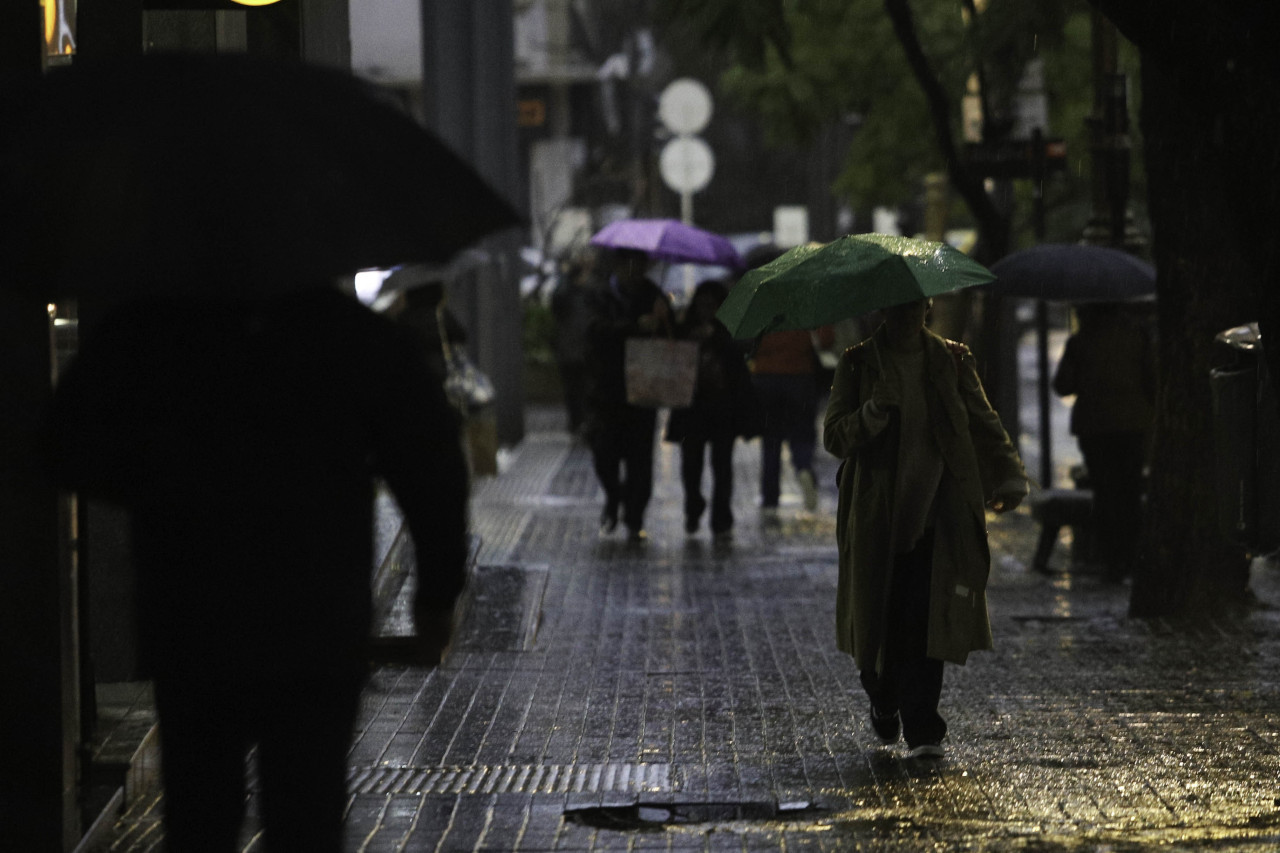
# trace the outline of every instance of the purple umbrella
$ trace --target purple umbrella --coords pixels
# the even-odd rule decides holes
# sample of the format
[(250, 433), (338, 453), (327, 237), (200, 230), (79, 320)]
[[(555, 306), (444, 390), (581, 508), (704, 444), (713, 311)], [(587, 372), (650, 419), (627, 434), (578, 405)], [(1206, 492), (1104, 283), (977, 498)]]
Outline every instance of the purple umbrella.
[(742, 260), (729, 240), (722, 236), (672, 219), (625, 219), (613, 222), (594, 235), (590, 241), (593, 245), (616, 249), (632, 249), (645, 252), (653, 259), (679, 263), (693, 263), (741, 268)]

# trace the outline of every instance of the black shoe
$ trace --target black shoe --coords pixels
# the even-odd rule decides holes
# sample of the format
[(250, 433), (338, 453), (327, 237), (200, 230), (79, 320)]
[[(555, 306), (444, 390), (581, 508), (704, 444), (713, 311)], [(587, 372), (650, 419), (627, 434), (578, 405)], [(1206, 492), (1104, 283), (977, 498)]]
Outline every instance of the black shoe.
[(901, 719), (899, 713), (895, 710), (891, 714), (879, 715), (872, 704), (869, 716), (872, 728), (880, 741), (886, 745), (896, 744), (899, 739), (901, 731)]
[(600, 531), (601, 535), (607, 535), (612, 533), (616, 530), (618, 523), (618, 506), (614, 505), (607, 505), (602, 512), (600, 520)]
[(693, 534), (697, 532), (700, 526), (700, 520), (707, 506), (705, 499), (699, 495), (687, 500), (685, 504), (685, 531), (689, 534)]
[(627, 540), (630, 544), (639, 544), (643, 542), (647, 539), (647, 532), (641, 527), (628, 527)]

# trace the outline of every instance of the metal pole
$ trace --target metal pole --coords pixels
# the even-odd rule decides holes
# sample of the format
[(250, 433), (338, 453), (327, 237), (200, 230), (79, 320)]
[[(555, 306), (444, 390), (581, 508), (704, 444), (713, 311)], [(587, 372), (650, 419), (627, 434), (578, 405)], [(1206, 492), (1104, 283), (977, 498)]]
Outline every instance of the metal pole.
[[(693, 225), (693, 193), (686, 190), (681, 192), (681, 219), (686, 224)], [(692, 266), (686, 263), (682, 265), (683, 273), (683, 286), (685, 298), (690, 298), (694, 289), (694, 274)]]
[(1036, 300), (1036, 315), (1038, 374), (1040, 436), (1040, 480), (1043, 488), (1053, 488), (1055, 483), (1052, 455), (1051, 419), (1049, 389), (1050, 381), (1048, 359), (1048, 308), (1045, 300)]
[[(1048, 315), (1047, 302), (1037, 299), (1036, 316), (1038, 373), (1038, 399), (1040, 430), (1040, 479), (1042, 488), (1054, 488), (1055, 482), (1052, 455), (1052, 432), (1049, 387), (1048, 344)], [(1039, 127), (1033, 131), (1032, 183), (1034, 204), (1034, 225), (1037, 242), (1043, 242), (1046, 230), (1043, 185), (1046, 173), (1043, 134)]]

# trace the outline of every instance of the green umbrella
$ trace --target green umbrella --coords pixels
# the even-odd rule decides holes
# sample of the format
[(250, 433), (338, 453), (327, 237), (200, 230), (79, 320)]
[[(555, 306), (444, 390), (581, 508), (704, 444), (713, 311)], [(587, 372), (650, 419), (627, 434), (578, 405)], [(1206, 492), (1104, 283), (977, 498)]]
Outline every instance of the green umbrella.
[(980, 264), (947, 244), (884, 234), (845, 235), (828, 244), (799, 246), (742, 276), (716, 315), (736, 338), (750, 338), (765, 332), (793, 329), (811, 329), (868, 312), (993, 281), (996, 277)]

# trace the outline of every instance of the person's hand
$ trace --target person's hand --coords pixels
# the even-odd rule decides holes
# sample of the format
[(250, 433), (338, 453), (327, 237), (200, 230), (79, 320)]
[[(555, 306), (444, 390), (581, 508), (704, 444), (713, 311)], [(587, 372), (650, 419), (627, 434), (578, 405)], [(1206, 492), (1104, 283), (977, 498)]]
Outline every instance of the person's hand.
[(1010, 480), (997, 489), (992, 499), (987, 502), (987, 507), (995, 513), (1005, 513), (1016, 509), (1028, 492), (1028, 486), (1024, 480)]
[(662, 298), (655, 298), (651, 314), (660, 323), (669, 323), (671, 318), (670, 306), (666, 300)]
[(871, 401), (882, 411), (899, 408), (901, 403), (897, 387), (882, 377), (873, 387)]
[(665, 300), (658, 298), (654, 302), (651, 312), (640, 316), (636, 322), (639, 329), (646, 333), (653, 333), (665, 328), (670, 328), (671, 320), (671, 315), (668, 305)]
[(689, 330), (688, 336), (691, 340), (702, 341), (710, 339), (714, 334), (715, 328), (712, 323), (706, 322), (698, 325)]

